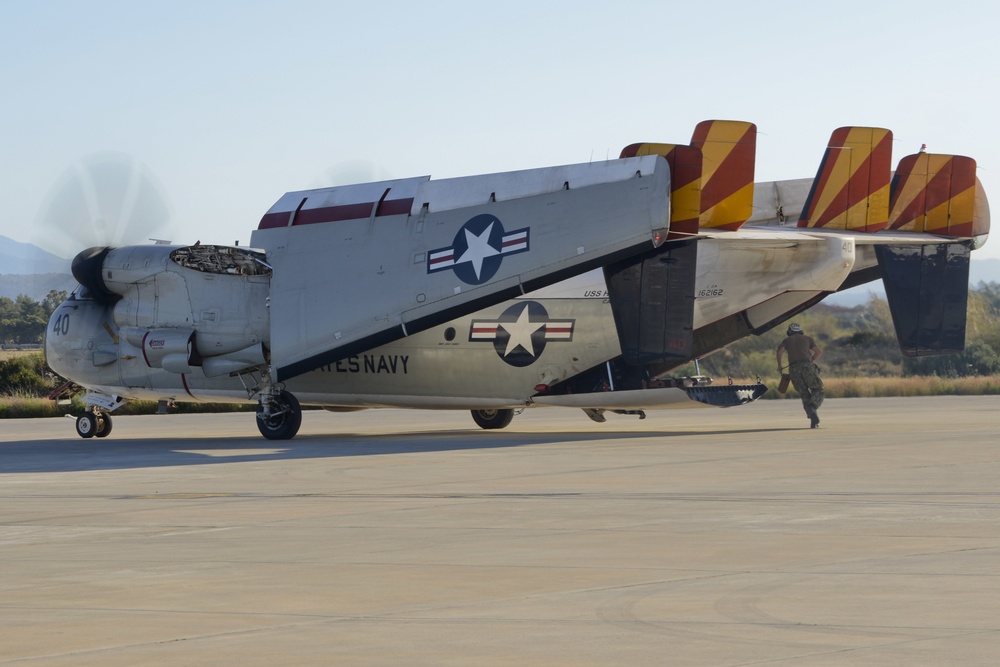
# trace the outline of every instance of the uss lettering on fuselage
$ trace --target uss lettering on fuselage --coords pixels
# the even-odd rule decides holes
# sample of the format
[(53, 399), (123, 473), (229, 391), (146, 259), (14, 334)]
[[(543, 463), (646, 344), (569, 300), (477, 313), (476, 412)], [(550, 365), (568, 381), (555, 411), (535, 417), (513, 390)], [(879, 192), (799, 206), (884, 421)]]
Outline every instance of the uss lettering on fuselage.
[(492, 278), (500, 268), (504, 256), (529, 251), (529, 228), (523, 228), (509, 232), (505, 231), (501, 222), (496, 216), (489, 214), (480, 214), (467, 221), (459, 230), (454, 239), (452, 246), (433, 250), (427, 254), (427, 272), (432, 273), (451, 269), (462, 282), (473, 285), (483, 284)]
[(551, 320), (542, 304), (532, 301), (518, 303), (505, 310), (497, 320), (472, 320), (469, 337), (470, 342), (492, 342), (495, 350), (500, 358), (507, 364), (518, 367), (526, 367), (539, 358), (548, 342), (572, 342), (575, 320)]

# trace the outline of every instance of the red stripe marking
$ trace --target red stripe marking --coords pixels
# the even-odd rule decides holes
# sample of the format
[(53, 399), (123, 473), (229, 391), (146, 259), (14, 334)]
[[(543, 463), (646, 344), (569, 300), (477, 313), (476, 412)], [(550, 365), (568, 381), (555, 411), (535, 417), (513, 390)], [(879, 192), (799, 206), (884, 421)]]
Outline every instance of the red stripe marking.
[(181, 373), (182, 383), (187, 394), (193, 398), (196, 398), (192, 393), (189, 388), (186, 378), (186, 374)]
[(270, 213), (266, 213), (262, 218), (257, 229), (267, 229), (284, 227), (288, 226), (290, 215), (290, 211), (283, 211), (285, 212)]
[(671, 240), (686, 237), (697, 233), (699, 228), (699, 218), (693, 218), (681, 220), (671, 220), (667, 240)]
[(377, 217), (385, 216), (409, 214), (412, 208), (413, 202), (413, 198), (406, 198), (408, 199), (388, 200), (383, 202), (376, 214)]
[[(400, 199), (332, 206), (300, 210), (294, 220), (293, 226), (362, 219), (370, 217), (374, 208), (376, 217), (381, 217), (399, 215), (408, 215), (412, 208), (413, 198)], [(288, 227), (291, 211), (270, 212), (263, 216), (257, 229), (267, 229)]]
[(620, 155), (620, 159), (624, 159), (629, 158), (636, 157), (640, 148), (645, 144), (642, 143), (635, 143), (629, 145), (622, 149)]
[(352, 220), (362, 219), (370, 217), (374, 206), (374, 202), (333, 206), (311, 209), (301, 209), (293, 222), (293, 226)]

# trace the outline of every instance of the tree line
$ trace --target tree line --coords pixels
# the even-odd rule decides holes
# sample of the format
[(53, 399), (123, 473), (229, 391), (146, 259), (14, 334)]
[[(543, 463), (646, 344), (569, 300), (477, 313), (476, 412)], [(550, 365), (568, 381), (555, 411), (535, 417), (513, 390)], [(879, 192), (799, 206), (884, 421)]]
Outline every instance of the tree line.
[(42, 343), (46, 326), (51, 315), (61, 302), (67, 298), (67, 292), (62, 290), (50, 290), (46, 297), (40, 302), (22, 294), (13, 299), (6, 297), (0, 297), (0, 345), (30, 345)]
[[(899, 348), (888, 304), (884, 299), (874, 295), (863, 306), (841, 307), (821, 303), (792, 318), (824, 349), (819, 364), (824, 374), (831, 377), (889, 377), (934, 376), (951, 378), (1000, 375), (1000, 282), (981, 283), (969, 290), (965, 348), (963, 353), (913, 358), (904, 358)], [(700, 362), (700, 373), (716, 377), (773, 377), (776, 372), (775, 349), (786, 335), (786, 326), (782, 324), (759, 336), (748, 336)], [(693, 364), (684, 370), (693, 370)]]
[[(966, 346), (962, 354), (925, 357), (914, 359), (903, 358), (897, 343), (888, 305), (884, 299), (874, 296), (865, 304), (853, 307), (840, 307), (821, 303), (794, 318), (825, 348), (821, 364), (828, 375), (842, 377), (932, 375), (951, 377), (1000, 374), (1000, 282), (981, 283), (969, 290)], [(679, 370), (678, 375), (699, 372), (717, 377), (770, 377), (775, 370), (774, 350), (786, 334), (783, 324), (759, 336), (749, 336), (702, 360), (696, 370), (693, 364)], [(41, 344), (50, 315), (67, 296), (65, 291), (51, 290), (40, 303), (23, 294), (16, 298), (0, 297), (0, 344), (8, 346)]]

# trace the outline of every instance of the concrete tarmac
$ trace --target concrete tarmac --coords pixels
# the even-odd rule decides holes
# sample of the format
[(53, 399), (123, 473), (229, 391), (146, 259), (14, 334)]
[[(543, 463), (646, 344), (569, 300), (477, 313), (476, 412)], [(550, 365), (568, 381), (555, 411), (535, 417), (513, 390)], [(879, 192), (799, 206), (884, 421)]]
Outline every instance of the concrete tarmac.
[(466, 413), (389, 410), (344, 414), (306, 412), (298, 438), (274, 443), (257, 436), (253, 414), (116, 417), (110, 438), (81, 440), (69, 419), (0, 421), (0, 665), (763, 665), (994, 665), (1000, 662), (1000, 397), (937, 397), (933, 398), (828, 400), (821, 410), (822, 426), (810, 431), (798, 400), (769, 401), (738, 408), (651, 413), (646, 420), (617, 416), (597, 425), (574, 409), (528, 409), (503, 431), (479, 431)]

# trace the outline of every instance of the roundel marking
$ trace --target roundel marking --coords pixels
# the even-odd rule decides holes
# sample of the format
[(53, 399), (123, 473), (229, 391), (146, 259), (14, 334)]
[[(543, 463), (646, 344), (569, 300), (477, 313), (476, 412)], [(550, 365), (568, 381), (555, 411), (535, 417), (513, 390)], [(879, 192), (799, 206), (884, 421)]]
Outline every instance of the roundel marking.
[(510, 365), (517, 367), (529, 366), (541, 356), (548, 342), (563, 341), (572, 341), (575, 320), (551, 320), (543, 305), (534, 301), (519, 301), (505, 310), (496, 320), (477, 319), (472, 321), (469, 341), (490, 341), (501, 360)]
[(492, 214), (479, 214), (468, 220), (458, 231), (454, 238), (452, 246), (436, 249), (427, 254), (427, 273), (451, 269), (462, 282), (473, 285), (480, 285), (494, 277), (501, 265), (504, 256), (529, 251), (529, 228), (506, 232), (500, 220)]

